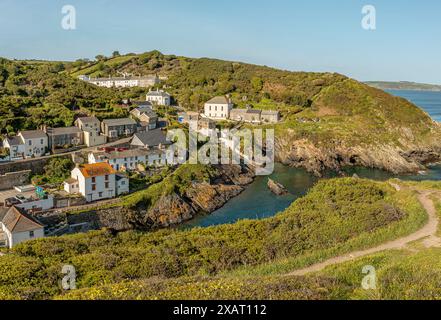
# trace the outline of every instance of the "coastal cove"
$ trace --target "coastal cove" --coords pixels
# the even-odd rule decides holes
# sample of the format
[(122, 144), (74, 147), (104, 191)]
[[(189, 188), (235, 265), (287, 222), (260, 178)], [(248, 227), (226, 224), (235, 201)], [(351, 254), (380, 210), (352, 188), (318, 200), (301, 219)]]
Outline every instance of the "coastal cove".
[[(286, 209), (292, 202), (306, 194), (308, 191), (319, 179), (305, 170), (285, 166), (281, 164), (277, 163), (274, 171), (272, 175), (258, 177), (239, 195), (228, 202), (221, 208), (208, 215), (199, 216), (184, 224), (182, 228), (203, 227), (231, 223), (244, 219), (260, 219), (272, 216)], [(426, 180), (441, 180), (441, 165), (434, 165), (427, 170), (424, 174), (397, 176), (381, 170), (365, 168), (347, 168), (343, 170), (349, 177), (355, 174), (362, 178), (366, 178), (383, 181), (395, 177), (405, 180), (413, 180), (417, 181)], [(412, 91), (402, 90), (388, 90), (387, 92), (404, 98), (419, 106), (424, 110), (436, 121), (441, 121), (441, 92)], [(268, 177), (284, 185), (289, 190), (290, 194), (283, 196), (276, 196), (267, 187)], [(337, 173), (329, 172), (325, 175), (325, 178), (335, 177)]]

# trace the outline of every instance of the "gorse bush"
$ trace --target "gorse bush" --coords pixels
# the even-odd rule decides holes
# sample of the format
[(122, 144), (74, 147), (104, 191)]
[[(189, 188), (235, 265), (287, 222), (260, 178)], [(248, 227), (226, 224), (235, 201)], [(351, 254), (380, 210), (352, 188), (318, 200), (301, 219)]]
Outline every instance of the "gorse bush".
[[(12, 263), (22, 264), (22, 259), (35, 259), (38, 269), (31, 272), (26, 281), (38, 281), (40, 285), (32, 297), (39, 298), (50, 296), (58, 290), (57, 278), (63, 264), (73, 264), (77, 271), (77, 283), (80, 288), (92, 287), (129, 280), (144, 279), (155, 277), (175, 278), (184, 276), (207, 275), (211, 276), (245, 266), (254, 266), (275, 261), (288, 257), (294, 257), (343, 244), (366, 233), (373, 234), (387, 226), (406, 222), (408, 215), (405, 209), (396, 207), (398, 194), (386, 184), (364, 180), (346, 178), (320, 181), (307, 196), (295, 202), (284, 212), (272, 218), (255, 221), (245, 220), (234, 224), (205, 228), (197, 228), (184, 231), (168, 230), (146, 233), (132, 231), (116, 234), (106, 231), (100, 231), (57, 238), (42, 239), (21, 244), (14, 248), (6, 263), (0, 259), (0, 273), (8, 273)], [(17, 296), (28, 295), (27, 286), (18, 281), (13, 285)], [(7, 292), (12, 288), (6, 281), (0, 288)], [(391, 231), (391, 237), (397, 236)], [(189, 173), (188, 180), (193, 176)]]

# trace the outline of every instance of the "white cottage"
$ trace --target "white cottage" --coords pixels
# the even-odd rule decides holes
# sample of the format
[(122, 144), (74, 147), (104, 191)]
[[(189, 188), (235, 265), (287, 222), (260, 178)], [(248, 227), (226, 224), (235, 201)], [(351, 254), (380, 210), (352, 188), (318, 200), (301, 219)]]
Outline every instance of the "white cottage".
[(5, 246), (11, 248), (19, 243), (26, 241), (44, 237), (44, 227), (37, 219), (26, 213), (24, 209), (14, 207), (8, 208), (2, 208), (0, 212), (0, 242)]
[(85, 164), (73, 169), (71, 173), (71, 178), (66, 180), (64, 183), (64, 190), (69, 193), (78, 193), (84, 196), (87, 202), (97, 201), (107, 199), (114, 198), (117, 194), (115, 177), (116, 172), (108, 163), (96, 163), (94, 164)]
[(220, 120), (225, 120), (229, 118), (230, 116), (230, 112), (233, 107), (233, 105), (230, 99), (224, 96), (219, 96), (213, 98), (205, 103), (204, 108), (204, 115), (209, 118), (211, 119)]

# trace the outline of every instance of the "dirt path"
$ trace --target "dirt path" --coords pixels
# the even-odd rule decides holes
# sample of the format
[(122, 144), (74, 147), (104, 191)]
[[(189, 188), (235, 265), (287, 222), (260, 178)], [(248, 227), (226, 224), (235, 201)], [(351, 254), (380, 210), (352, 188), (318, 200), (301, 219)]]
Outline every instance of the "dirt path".
[(378, 246), (370, 249), (352, 252), (345, 255), (335, 257), (320, 263), (312, 265), (303, 269), (297, 270), (286, 275), (291, 276), (299, 276), (314, 272), (320, 271), (329, 266), (342, 263), (386, 250), (397, 249), (401, 249), (410, 243), (415, 241), (424, 239), (424, 245), (427, 247), (441, 246), (441, 239), (436, 236), (438, 224), (439, 222), (433, 202), (429, 197), (432, 192), (428, 191), (424, 191), (418, 197), (418, 199), (428, 214), (429, 219), (426, 225), (421, 229), (410, 235)]

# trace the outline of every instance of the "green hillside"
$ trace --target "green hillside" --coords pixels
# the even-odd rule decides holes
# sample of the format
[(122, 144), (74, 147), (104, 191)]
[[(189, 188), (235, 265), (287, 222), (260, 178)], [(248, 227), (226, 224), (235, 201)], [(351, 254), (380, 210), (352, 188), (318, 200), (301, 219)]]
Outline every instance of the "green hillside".
[[(26, 298), (35, 299), (52, 297), (62, 294), (59, 285), (59, 271), (64, 264), (71, 264), (76, 267), (78, 288), (86, 290), (85, 296), (99, 293), (103, 285), (124, 286), (127, 281), (139, 281), (156, 286), (155, 278), (176, 280), (164, 285), (174, 292), (193, 277), (210, 276), (208, 280), (199, 284), (189, 284), (190, 287), (215, 286), (217, 282), (215, 277), (235, 271), (242, 278), (248, 268), (270, 268), (274, 273), (274, 267), (279, 272), (310, 264), (321, 259), (359, 248), (365, 248), (416, 231), (426, 220), (426, 214), (412, 193), (405, 191), (397, 192), (386, 183), (374, 182), (367, 180), (346, 178), (321, 181), (303, 198), (296, 201), (284, 212), (272, 218), (257, 221), (247, 220), (227, 225), (181, 231), (171, 230), (143, 233), (133, 231), (115, 234), (106, 230), (56, 238), (41, 239), (17, 245), (10, 254), (0, 258), (0, 298)], [(230, 281), (240, 286), (241, 280), (235, 280), (233, 273), (226, 282), (227, 288)], [(143, 298), (154, 298), (153, 293), (155, 289), (148, 289)], [(292, 286), (299, 286), (298, 280), (293, 280)], [(269, 287), (273, 279), (266, 283)], [(137, 291), (124, 290), (129, 293)]]

